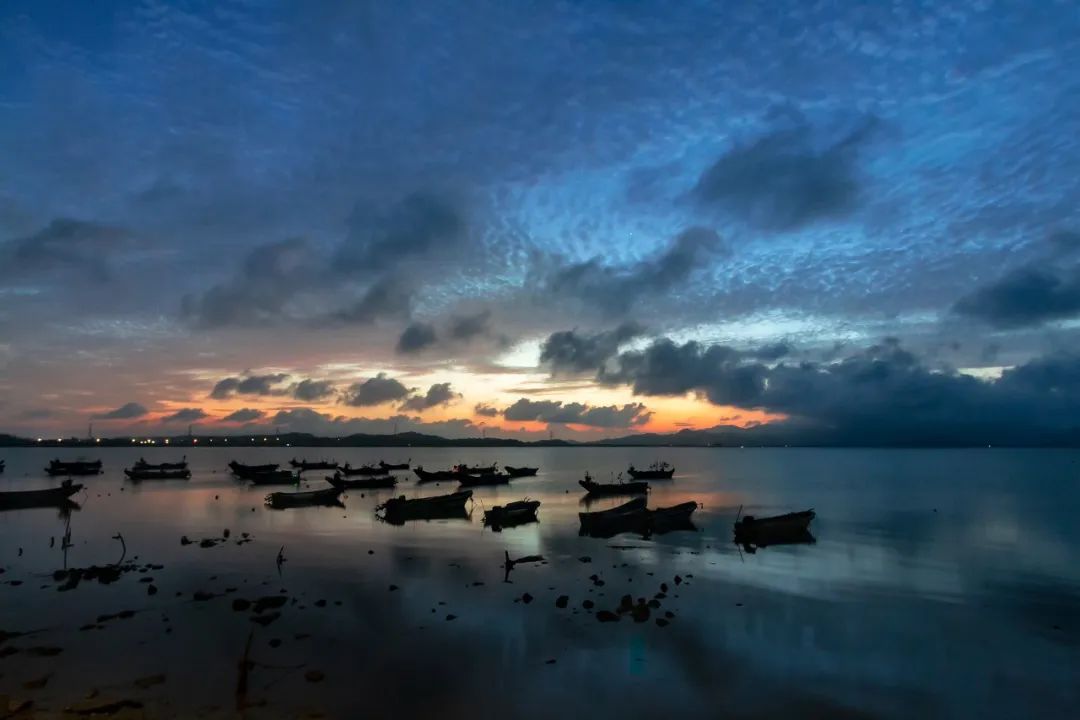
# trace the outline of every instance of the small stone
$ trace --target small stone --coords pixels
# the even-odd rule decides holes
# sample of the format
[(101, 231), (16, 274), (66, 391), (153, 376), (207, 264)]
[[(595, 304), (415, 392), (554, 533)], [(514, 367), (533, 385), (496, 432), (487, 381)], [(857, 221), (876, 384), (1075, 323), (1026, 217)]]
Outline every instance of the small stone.
[(521, 600), (526, 604), (531, 603), (533, 599), (534, 599), (532, 595), (527, 592), (521, 596)]
[(232, 603), (232, 609), (239, 612), (241, 611), (245, 611), (250, 608), (251, 604), (249, 600), (241, 598), (235, 598)]
[(206, 601), (211, 599), (215, 596), (213, 594), (203, 591), (196, 591), (193, 596), (193, 601)]
[(555, 607), (562, 609), (568, 606), (569, 597), (566, 595), (560, 595), (555, 602)]
[(314, 605), (317, 607), (324, 607), (327, 605), (327, 601), (325, 599), (322, 599), (315, 601)]
[(583, 609), (590, 610), (596, 605), (592, 600), (587, 599), (582, 602)]
[(553, 659), (548, 659), (545, 663), (545, 664), (550, 665), (552, 665), (556, 663), (556, 659), (552, 658)]
[(457, 616), (453, 614), (447, 614), (445, 620), (447, 621), (451, 621), (456, 620)]
[(674, 581), (676, 585), (680, 585), (681, 584), (683, 580), (682, 580), (681, 576), (677, 575), (674, 577)]
[(579, 562), (584, 563), (591, 563), (593, 559), (589, 556), (582, 556), (578, 558)]
[(610, 611), (602, 610), (598, 612), (597, 611), (596, 616), (597, 620), (601, 622), (617, 622), (619, 618), (618, 615)]
[(151, 596), (158, 594), (158, 589), (155, 585), (151, 584), (147, 588), (147, 594)]
[(661, 627), (665, 627), (669, 625), (669, 621), (663, 618), (657, 618), (655, 622), (657, 626)]
[(388, 589), (391, 592), (398, 590), (398, 586), (391, 584)]

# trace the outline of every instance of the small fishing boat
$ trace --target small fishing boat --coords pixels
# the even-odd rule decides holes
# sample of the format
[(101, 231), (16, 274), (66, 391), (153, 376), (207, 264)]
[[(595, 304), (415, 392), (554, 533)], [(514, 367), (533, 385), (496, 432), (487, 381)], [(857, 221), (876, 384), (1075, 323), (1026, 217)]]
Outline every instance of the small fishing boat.
[(300, 476), (299, 472), (294, 474), (291, 470), (282, 469), (251, 474), (243, 479), (250, 481), (254, 485), (289, 484), (298, 484), (300, 480)]
[(758, 518), (751, 515), (743, 516), (734, 523), (735, 536), (752, 536), (773, 533), (785, 533), (799, 531), (808, 531), (810, 523), (816, 516), (814, 509), (804, 511), (789, 513), (781, 515)]
[(334, 487), (321, 490), (289, 493), (285, 492), (276, 492), (268, 494), (265, 499), (265, 505), (277, 509), (308, 506), (333, 505), (340, 505), (339, 497), (342, 490)]
[(364, 489), (393, 488), (397, 483), (397, 479), (393, 476), (388, 475), (384, 476), (371, 476), (353, 479), (348, 479), (339, 473), (337, 473), (333, 476), (328, 476), (324, 479), (336, 488), (344, 489)]
[(420, 483), (455, 480), (459, 477), (457, 473), (453, 471), (425, 471), (422, 466), (417, 466), (414, 471), (418, 478)]
[(662, 534), (676, 530), (691, 530), (695, 529), (691, 519), (692, 514), (698, 507), (697, 502), (687, 502), (664, 508), (657, 508), (649, 511), (648, 524), (648, 534)]
[(79, 461), (65, 462), (54, 459), (44, 471), (50, 476), (87, 476), (101, 474), (102, 470), (102, 463), (100, 460), (94, 461)]
[(394, 464), (385, 462), (380, 460), (378, 464), (383, 471), (404, 470), (409, 470), (411, 459), (403, 463)]
[(465, 517), (465, 504), (472, 496), (472, 492), (467, 490), (445, 495), (414, 499), (408, 499), (403, 495), (399, 497), (390, 499), (376, 507), (376, 512), (382, 512), (384, 519), (390, 522), (398, 522), (410, 519), (433, 519), (449, 517)]
[(484, 512), (483, 523), (497, 531), (504, 528), (537, 521), (536, 513), (541, 501), (525, 500), (511, 502), (505, 505), (496, 506)]
[(383, 469), (377, 466), (367, 465), (357, 467), (353, 467), (347, 463), (336, 470), (344, 476), (377, 475), (384, 475), (385, 473)]
[(256, 474), (271, 472), (275, 471), (279, 468), (279, 464), (247, 465), (230, 460), (229, 467), (233, 474), (239, 478), (247, 479)]
[(664, 463), (654, 463), (649, 468), (642, 470), (638, 470), (632, 464), (629, 468), (627, 472), (631, 477), (638, 480), (657, 479), (672, 479), (675, 469), (666, 462)]
[(513, 478), (525, 477), (530, 476), (535, 476), (539, 469), (535, 467), (524, 467), (504, 466), (504, 471)]
[(487, 473), (480, 475), (458, 475), (457, 478), (461, 487), (465, 487), (486, 486), (508, 484), (512, 478), (511, 475), (503, 473)]
[(642, 481), (626, 482), (621, 482), (606, 484), (595, 482), (587, 472), (584, 479), (579, 481), (579, 485), (583, 487), (589, 495), (598, 496), (626, 495), (641, 494), (648, 492), (649, 487), (647, 482)]
[(6, 510), (13, 509), (25, 509), (39, 507), (62, 507), (70, 502), (69, 498), (83, 488), (83, 484), (76, 484), (67, 479), (59, 487), (37, 490), (13, 491), (0, 491), (0, 509)]
[(494, 464), (489, 466), (472, 466), (472, 467), (462, 464), (460, 464), (453, 467), (452, 471), (459, 474), (475, 475), (492, 474), (497, 472), (497, 465)]
[(145, 459), (141, 458), (134, 464), (133, 469), (138, 470), (185, 470), (189, 467), (185, 456), (180, 462), (170, 463), (148, 463)]
[(616, 507), (602, 511), (578, 513), (582, 530), (587, 531), (618, 524), (623, 525), (631, 523), (639, 523), (644, 524), (648, 516), (648, 512), (646, 508), (646, 498), (636, 498)]
[(335, 470), (339, 468), (338, 463), (331, 461), (320, 461), (308, 462), (306, 459), (298, 461), (294, 458), (289, 461), (290, 466), (302, 472), (316, 470)]
[(183, 479), (184, 480), (190, 479), (192, 473), (187, 468), (179, 469), (170, 469), (142, 468), (136, 467), (129, 469), (124, 469), (125, 474), (131, 481), (158, 480)]

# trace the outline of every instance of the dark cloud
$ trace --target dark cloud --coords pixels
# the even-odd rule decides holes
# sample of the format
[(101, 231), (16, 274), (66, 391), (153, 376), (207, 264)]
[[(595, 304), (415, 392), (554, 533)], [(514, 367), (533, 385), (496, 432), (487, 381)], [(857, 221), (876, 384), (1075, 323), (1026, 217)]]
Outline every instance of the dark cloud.
[(306, 379), (293, 385), (290, 389), (292, 396), (297, 399), (308, 402), (313, 402), (321, 400), (331, 396), (335, 393), (335, 387), (331, 381), (319, 381)]
[(644, 333), (644, 328), (631, 321), (620, 325), (613, 330), (589, 335), (580, 333), (576, 330), (562, 331), (551, 334), (541, 347), (540, 362), (549, 368), (554, 375), (596, 371), (618, 352), (620, 345)]
[(379, 280), (369, 287), (360, 299), (353, 305), (338, 312), (333, 316), (338, 320), (353, 324), (370, 324), (380, 320), (402, 320), (410, 318), (412, 302), (412, 290), (409, 283), (400, 277), (389, 276)]
[(288, 374), (268, 374), (240, 377), (233, 377), (225, 378), (216, 383), (209, 396), (215, 399), (225, 399), (235, 394), (267, 396), (272, 395), (285, 395), (285, 390), (274, 387), (287, 379)]
[(620, 406), (592, 406), (576, 402), (566, 403), (548, 400), (538, 401), (521, 398), (503, 411), (503, 417), (509, 421), (532, 421), (553, 424), (574, 424), (602, 428), (630, 427), (647, 423), (652, 414), (644, 405), (637, 403)]
[(256, 325), (281, 320), (287, 305), (306, 284), (313, 272), (310, 246), (303, 240), (294, 238), (259, 246), (248, 254), (239, 272), (229, 281), (212, 287), (201, 295), (189, 295), (183, 299), (181, 315), (194, 325), (205, 328), (214, 328), (232, 325)]
[(42, 273), (59, 270), (68, 271), (76, 276), (101, 281), (107, 280), (111, 277), (110, 257), (125, 245), (129, 234), (120, 228), (98, 223), (59, 217), (37, 232), (0, 245), (1, 274), (21, 277), (28, 273)]
[(871, 119), (829, 144), (819, 147), (810, 128), (804, 125), (772, 132), (747, 145), (731, 148), (702, 173), (693, 191), (694, 197), (703, 205), (722, 208), (759, 227), (778, 230), (794, 229), (822, 219), (842, 217), (852, 212), (858, 204), (860, 187), (857, 171), (858, 154), (872, 133), (876, 123)]
[(348, 221), (348, 237), (338, 250), (333, 266), (338, 272), (378, 273), (390, 269), (396, 270), (400, 261), (422, 256), (435, 255), (450, 250), (464, 239), (466, 230), (466, 223), (458, 207), (446, 198), (430, 193), (413, 193), (386, 213), (359, 202)]
[(482, 403), (477, 403), (474, 408), (474, 413), (479, 416), (486, 417), (495, 417), (500, 414), (498, 409), (489, 405)]
[(653, 257), (626, 267), (609, 267), (597, 258), (562, 268), (550, 274), (546, 282), (546, 292), (559, 297), (570, 295), (611, 316), (625, 312), (643, 297), (654, 297), (675, 290), (698, 270), (707, 266), (710, 257), (728, 253), (728, 249), (716, 232), (707, 228), (694, 227), (683, 231), (661, 252)]
[(352, 384), (343, 395), (342, 400), (345, 404), (358, 407), (373, 406), (403, 400), (411, 394), (411, 390), (397, 380), (389, 377), (384, 373), (380, 373), (375, 377)]
[(411, 397), (404, 401), (400, 406), (402, 410), (409, 410), (418, 412), (441, 405), (448, 405), (462, 396), (453, 391), (450, 383), (439, 383), (431, 385), (425, 395)]
[(95, 415), (94, 419), (108, 420), (123, 419), (133, 419), (142, 417), (148, 414), (148, 409), (144, 406), (136, 402), (129, 402), (113, 410), (103, 414)]
[(477, 337), (488, 335), (491, 331), (490, 322), (491, 314), (490, 310), (483, 310), (470, 315), (457, 315), (450, 318), (446, 334), (452, 341), (467, 342)]
[(249, 423), (261, 419), (264, 415), (263, 411), (255, 409), (243, 408), (227, 415), (221, 420), (225, 422)]
[(435, 344), (438, 338), (434, 326), (428, 323), (416, 322), (407, 327), (400, 337), (397, 344), (397, 352), (401, 354), (410, 354), (419, 352)]
[(954, 311), (961, 315), (977, 319), (999, 328), (1016, 328), (1037, 326), (1047, 322), (1073, 317), (1080, 313), (1080, 266), (1058, 268), (1048, 265), (1030, 264), (1007, 273), (999, 279), (969, 294), (955, 304)]
[(18, 418), (24, 420), (37, 420), (48, 419), (56, 416), (57, 414), (54, 410), (43, 408), (38, 408), (34, 409), (28, 409), (18, 414)]
[(199, 408), (184, 408), (176, 412), (161, 419), (162, 423), (190, 423), (210, 417), (209, 415)]

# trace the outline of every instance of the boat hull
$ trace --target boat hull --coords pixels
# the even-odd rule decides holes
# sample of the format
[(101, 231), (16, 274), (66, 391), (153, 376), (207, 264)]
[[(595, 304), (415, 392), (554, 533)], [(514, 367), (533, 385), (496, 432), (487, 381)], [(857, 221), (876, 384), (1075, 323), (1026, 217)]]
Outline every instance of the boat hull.
[(341, 490), (336, 488), (330, 488), (325, 490), (290, 493), (278, 492), (267, 494), (265, 501), (266, 506), (276, 509), (316, 506), (338, 505)]
[(0, 509), (6, 510), (13, 509), (26, 509), (40, 507), (62, 507), (71, 502), (70, 497), (84, 488), (82, 484), (66, 484), (59, 487), (39, 490), (19, 491), (8, 491), (0, 492)]
[(639, 481), (622, 483), (602, 484), (586, 480), (582, 480), (578, 482), (586, 491), (591, 496), (610, 496), (643, 494), (647, 493), (649, 488), (648, 483)]
[(397, 479), (393, 476), (388, 475), (379, 477), (365, 477), (354, 479), (349, 479), (341, 477), (328, 476), (324, 479), (332, 485), (344, 490), (351, 489), (368, 489), (393, 488), (397, 483)]

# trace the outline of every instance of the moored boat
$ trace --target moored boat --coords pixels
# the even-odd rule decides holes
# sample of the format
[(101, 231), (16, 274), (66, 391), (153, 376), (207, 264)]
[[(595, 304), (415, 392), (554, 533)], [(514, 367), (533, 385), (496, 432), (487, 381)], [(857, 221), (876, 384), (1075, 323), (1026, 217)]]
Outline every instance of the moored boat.
[(757, 534), (808, 531), (810, 523), (816, 516), (814, 509), (809, 510), (759, 518), (751, 515), (741, 516), (741, 519), (737, 519), (734, 526), (735, 536), (751, 536)]
[(320, 490), (300, 492), (276, 492), (268, 494), (265, 500), (265, 504), (272, 508), (278, 509), (296, 507), (340, 504), (339, 499), (341, 489), (335, 487)]
[(289, 461), (290, 466), (302, 472), (316, 470), (335, 470), (339, 467), (337, 462), (331, 461), (320, 461), (308, 462), (306, 459), (298, 461), (294, 458)]
[(397, 479), (393, 476), (388, 475), (384, 476), (370, 476), (353, 479), (348, 479), (339, 473), (332, 476), (326, 476), (325, 480), (335, 487), (343, 489), (364, 489), (393, 488), (397, 483)]
[(0, 509), (25, 509), (39, 507), (61, 507), (70, 502), (69, 498), (82, 489), (83, 485), (66, 480), (58, 487), (36, 490), (12, 491), (0, 491)]
[(512, 475), (501, 473), (487, 473), (479, 475), (456, 475), (461, 487), (465, 487), (486, 486), (508, 484), (512, 478)]
[(185, 480), (190, 479), (192, 473), (187, 468), (179, 469), (163, 469), (134, 467), (130, 469), (124, 469), (124, 473), (131, 481), (158, 480), (182, 479)]
[(579, 513), (579, 519), (582, 530), (592, 530), (606, 525), (627, 523), (628, 521), (643, 522), (647, 519), (646, 498), (636, 498), (613, 508), (601, 511)]
[(376, 512), (382, 512), (385, 520), (394, 523), (398, 523), (411, 519), (434, 519), (452, 517), (466, 517), (464, 505), (472, 496), (472, 492), (467, 490), (445, 495), (413, 499), (408, 499), (404, 495), (390, 499), (376, 507)]
[(600, 496), (624, 495), (643, 494), (648, 492), (649, 487), (647, 482), (640, 481), (612, 483), (606, 484), (595, 482), (587, 472), (584, 479), (579, 481), (579, 485), (583, 487), (589, 495)]
[(496, 530), (536, 521), (537, 508), (541, 505), (540, 501), (525, 500), (511, 502), (500, 506), (495, 506), (484, 512), (483, 523)]
[(94, 461), (76, 461), (66, 462), (55, 459), (51, 461), (49, 466), (45, 468), (45, 472), (50, 476), (87, 476), (101, 474), (102, 470), (102, 463), (100, 460)]
[(513, 478), (533, 476), (537, 474), (539, 468), (535, 467), (524, 467), (504, 466), (505, 472)]
[(279, 468), (278, 464), (247, 465), (234, 461), (230, 461), (229, 466), (232, 473), (239, 478), (247, 479), (256, 474), (271, 472), (275, 471)]
[(420, 483), (453, 480), (458, 478), (458, 474), (453, 471), (427, 471), (421, 466), (417, 466), (413, 471), (417, 476)]
[(471, 466), (460, 464), (453, 467), (452, 471), (461, 474), (476, 475), (489, 474), (493, 474), (497, 472), (497, 465), (493, 464), (489, 466)]
[(380, 476), (385, 474), (384, 470), (380, 467), (369, 465), (354, 467), (347, 463), (336, 470), (344, 476), (376, 475)]
[(648, 534), (662, 534), (676, 530), (694, 530), (695, 528), (691, 520), (692, 513), (699, 507), (696, 502), (689, 501), (677, 505), (664, 508), (657, 508), (649, 511), (648, 524)]
[(675, 469), (666, 462), (664, 463), (655, 463), (648, 468), (643, 470), (636, 469), (632, 464), (627, 471), (631, 477), (638, 480), (657, 479), (672, 479)]
[(404, 470), (408, 470), (410, 467), (411, 459), (403, 463), (396, 463), (398, 464), (388, 463), (380, 460), (378, 464), (383, 471)]
[(187, 470), (188, 464), (185, 456), (180, 462), (170, 463), (148, 463), (145, 459), (141, 458), (134, 464), (133, 469), (138, 470)]

